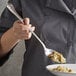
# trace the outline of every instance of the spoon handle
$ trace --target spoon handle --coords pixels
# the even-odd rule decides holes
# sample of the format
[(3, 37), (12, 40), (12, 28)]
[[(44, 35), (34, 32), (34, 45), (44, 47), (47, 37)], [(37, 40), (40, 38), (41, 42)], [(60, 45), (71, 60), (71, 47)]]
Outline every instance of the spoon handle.
[[(14, 7), (11, 3), (8, 3), (7, 7), (11, 13), (13, 13), (23, 24), (23, 19), (21, 17), (16, 11)], [(36, 32), (34, 32), (30, 29), (31, 32), (42, 45), (45, 50), (46, 47), (45, 45), (40, 38), (34, 33)]]

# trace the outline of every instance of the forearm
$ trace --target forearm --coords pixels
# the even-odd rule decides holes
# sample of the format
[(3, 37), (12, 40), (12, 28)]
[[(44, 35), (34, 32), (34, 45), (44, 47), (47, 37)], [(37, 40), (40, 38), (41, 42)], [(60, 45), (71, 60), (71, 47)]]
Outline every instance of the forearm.
[(9, 52), (19, 41), (15, 35), (12, 28), (10, 29), (2, 35), (1, 39), (0, 40), (0, 54), (3, 55)]
[(18, 20), (14, 22), (13, 27), (8, 30), (8, 31), (4, 33), (0, 39), (0, 57), (2, 54), (2, 56), (10, 51), (20, 40), (27, 40), (31, 38), (32, 34), (29, 30), (30, 28), (33, 32), (35, 29), (36, 28), (31, 26), (33, 25), (30, 24), (29, 18), (26, 18), (24, 19), (25, 23), (24, 21), (25, 24), (22, 23)]

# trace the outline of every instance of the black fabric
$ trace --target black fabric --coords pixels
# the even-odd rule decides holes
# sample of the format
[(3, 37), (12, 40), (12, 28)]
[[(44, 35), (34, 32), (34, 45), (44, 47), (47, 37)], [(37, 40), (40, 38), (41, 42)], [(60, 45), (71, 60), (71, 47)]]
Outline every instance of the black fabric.
[(67, 6), (68, 6), (70, 10), (74, 11), (75, 8), (76, 10), (76, 0), (63, 0)]
[[(41, 40), (45, 43), (46, 47), (56, 50), (62, 53), (67, 60), (67, 63), (76, 63), (76, 23), (75, 16), (72, 15), (72, 11), (71, 14), (66, 8), (64, 5), (63, 1), (61, 0), (10, 0), (9, 2), (13, 3), (17, 11), (23, 18), (28, 17), (30, 18), (31, 22), (32, 25), (36, 27), (35, 33), (39, 36)], [(45, 67), (50, 64), (56, 64), (50, 60), (49, 59), (49, 58), (45, 56), (43, 47), (42, 46), (34, 36), (31, 36), (33, 37), (29, 40), (25, 41), (26, 47), (26, 51), (24, 56), (24, 60), (22, 70), (22, 76), (54, 76), (54, 75), (48, 72)], [(10, 13), (8, 9), (6, 9), (3, 13), (1, 18), (0, 21), (0, 28), (3, 28), (3, 30), (1, 29), (0, 31), (1, 35), (9, 28), (11, 28), (14, 21), (17, 20), (15, 16)]]
[(13, 52), (12, 49), (11, 51), (2, 57), (0, 59), (0, 67), (3, 66), (4, 63), (8, 60), (10, 56)]
[(64, 0), (65, 3), (69, 8), (70, 9), (72, 10), (73, 8), (73, 1), (76, 1), (74, 0)]

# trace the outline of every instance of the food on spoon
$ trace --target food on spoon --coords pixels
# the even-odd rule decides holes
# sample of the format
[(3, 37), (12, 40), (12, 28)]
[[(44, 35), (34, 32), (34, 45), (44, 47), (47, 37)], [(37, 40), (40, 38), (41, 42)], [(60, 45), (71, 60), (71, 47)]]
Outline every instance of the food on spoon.
[(62, 54), (56, 51), (53, 52), (53, 53), (48, 56), (52, 61), (59, 63), (66, 63), (66, 59), (64, 58)]
[(73, 70), (69, 68), (62, 66), (57, 66), (57, 67), (52, 69), (52, 71), (61, 72), (72, 73), (73, 73)]

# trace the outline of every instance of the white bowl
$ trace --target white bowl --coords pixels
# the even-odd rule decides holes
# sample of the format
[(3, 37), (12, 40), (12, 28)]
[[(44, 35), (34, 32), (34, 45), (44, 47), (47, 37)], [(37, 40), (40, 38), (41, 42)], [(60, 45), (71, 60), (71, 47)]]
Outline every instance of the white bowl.
[[(50, 65), (46, 66), (46, 69), (53, 74), (57, 76), (76, 76), (76, 64), (52, 64), (54, 65)], [(53, 71), (52, 69), (58, 67), (56, 66), (61, 66), (69, 68), (73, 70), (73, 73), (60, 72)]]

